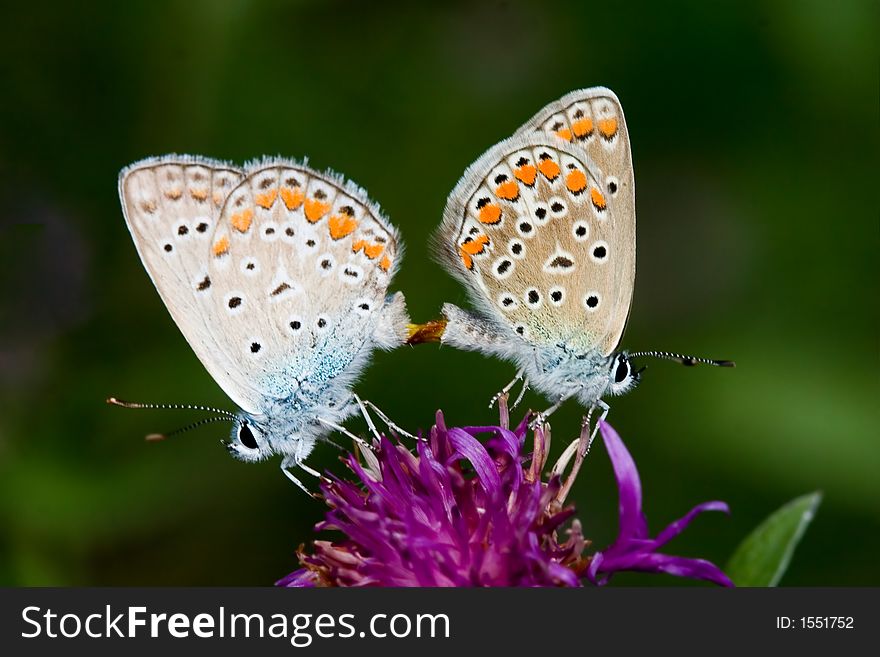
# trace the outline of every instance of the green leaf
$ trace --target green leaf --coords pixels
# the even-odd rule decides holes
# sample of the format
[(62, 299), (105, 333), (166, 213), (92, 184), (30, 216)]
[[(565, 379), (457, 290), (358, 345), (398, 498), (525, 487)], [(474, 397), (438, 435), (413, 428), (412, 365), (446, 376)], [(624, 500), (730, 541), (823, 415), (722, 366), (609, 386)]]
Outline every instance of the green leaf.
[(795, 549), (813, 518), (822, 498), (822, 493), (817, 491), (794, 499), (770, 515), (741, 542), (727, 564), (725, 571), (738, 587), (771, 587), (776, 586), (788, 567)]

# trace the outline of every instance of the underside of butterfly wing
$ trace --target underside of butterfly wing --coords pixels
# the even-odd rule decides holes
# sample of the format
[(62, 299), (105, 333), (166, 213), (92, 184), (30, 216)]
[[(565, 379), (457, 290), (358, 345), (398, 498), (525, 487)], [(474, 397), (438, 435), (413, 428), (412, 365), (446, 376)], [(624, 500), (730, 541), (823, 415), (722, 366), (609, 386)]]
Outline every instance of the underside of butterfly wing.
[(204, 289), (205, 301), (224, 324), (223, 338), (227, 349), (237, 358), (242, 375), (257, 383), (268, 396), (283, 399), (305, 380), (312, 386), (347, 383), (359, 373), (374, 347), (392, 348), (405, 342), (407, 321), (402, 294), (386, 301), (387, 289), (401, 255), (397, 233), (361, 189), (333, 174), (322, 174), (290, 161), (270, 160), (251, 166), (244, 181), (228, 196), (206, 262), (211, 287)]
[(441, 228), (434, 241), (447, 268), (465, 283), (477, 307), (502, 331), (509, 331), (527, 343), (544, 346), (564, 345), (577, 353), (597, 350), (603, 355), (612, 352), (621, 337), (632, 291), (631, 271), (634, 266), (634, 233), (626, 225), (627, 217), (618, 213), (615, 196), (607, 193), (602, 172), (580, 151), (558, 138), (540, 133), (516, 136), (493, 147), (468, 169), (449, 199)]

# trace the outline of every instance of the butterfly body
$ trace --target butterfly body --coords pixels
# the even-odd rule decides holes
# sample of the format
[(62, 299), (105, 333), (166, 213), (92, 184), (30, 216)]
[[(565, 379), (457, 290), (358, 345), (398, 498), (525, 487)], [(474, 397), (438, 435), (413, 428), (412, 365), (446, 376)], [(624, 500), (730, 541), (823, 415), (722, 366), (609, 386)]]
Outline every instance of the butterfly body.
[(392, 349), (404, 343), (408, 320), (403, 295), (386, 293), (402, 252), (397, 233), (362, 189), (335, 174), (316, 172), (305, 164), (277, 158), (260, 160), (241, 169), (226, 163), (193, 156), (166, 156), (137, 162), (120, 173), (119, 191), (125, 217), (141, 259), (173, 318), (205, 368), (239, 407), (228, 450), (241, 460), (254, 461), (279, 453), (287, 464), (301, 464), (317, 441), (357, 409), (351, 389), (375, 349)]

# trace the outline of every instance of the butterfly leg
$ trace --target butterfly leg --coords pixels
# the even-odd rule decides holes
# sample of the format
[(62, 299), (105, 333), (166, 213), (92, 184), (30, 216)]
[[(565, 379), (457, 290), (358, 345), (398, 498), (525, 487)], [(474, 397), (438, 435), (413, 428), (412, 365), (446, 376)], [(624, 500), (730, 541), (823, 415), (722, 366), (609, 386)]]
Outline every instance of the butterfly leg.
[(598, 399), (590, 407), (583, 419), (579, 437), (571, 442), (560, 457), (553, 469), (553, 473), (561, 476), (569, 461), (574, 455), (574, 463), (571, 470), (565, 479), (556, 497), (559, 503), (563, 504), (575, 481), (595, 436), (595, 430), (591, 431), (591, 419), (595, 409), (599, 407), (603, 408), (603, 420), (608, 411), (608, 405)]
[(372, 450), (372, 446), (358, 436), (357, 436), (341, 425), (338, 424), (319, 416), (315, 416), (316, 421), (341, 433), (351, 439), (358, 444)]
[(591, 407), (587, 415), (584, 420), (584, 426), (589, 427), (590, 419), (595, 408), (599, 408), (603, 410), (592, 431), (586, 444), (587, 445), (582, 445), (582, 458), (587, 455), (596, 436), (601, 424), (606, 418), (611, 408), (601, 399), (597, 399)]
[(291, 471), (290, 469), (297, 466), (301, 468), (305, 471), (315, 475), (321, 477), (320, 473), (306, 466), (293, 456), (286, 456), (282, 461), (281, 466), (281, 470), (286, 477), (309, 496), (315, 498), (318, 496), (309, 490)]
[[(524, 379), (524, 370), (520, 369), (516, 374), (514, 379), (507, 384), (504, 388), (492, 397), (489, 403), (489, 408), (492, 408), (501, 396), (507, 394), (516, 384), (520, 380)], [(527, 385), (527, 379), (525, 385)]]
[(312, 468), (301, 461), (298, 461), (297, 464), (300, 469), (309, 474), (319, 479), (323, 478), (322, 477), (321, 473)]
[[(568, 445), (554, 466), (553, 470), (553, 474), (561, 474), (572, 457), (575, 456), (575, 462), (569, 479), (572, 479), (579, 469), (582, 461), (589, 448), (589, 444), (592, 439), (590, 435), (590, 421), (596, 405), (594, 404), (589, 409), (587, 415), (583, 417), (579, 436)], [(568, 486), (563, 486), (559, 499), (564, 499)]]
[(374, 437), (374, 442), (378, 445), (381, 441), (381, 436), (377, 429), (373, 420), (366, 408), (365, 404), (358, 395), (354, 394), (353, 398), (356, 402), (368, 426), (369, 431)]
[(510, 408), (512, 410), (517, 408), (523, 399), (525, 394), (529, 389), (529, 381), (527, 377), (523, 377), (523, 383), (522, 388), (519, 394), (514, 402)]
[(373, 432), (378, 438), (379, 436), (367, 411), (367, 407), (373, 410), (386, 425), (390, 430), (414, 440), (420, 440), (416, 436), (404, 430), (395, 423), (380, 409), (372, 402), (368, 400), (362, 400), (356, 395), (353, 396), (359, 405), (364, 416)]
[(561, 407), (561, 405), (576, 394), (580, 389), (580, 387), (564, 395), (560, 396), (556, 403), (544, 411), (537, 414), (535, 418), (529, 424), (530, 428), (533, 429), (538, 426), (546, 423), (549, 416)]

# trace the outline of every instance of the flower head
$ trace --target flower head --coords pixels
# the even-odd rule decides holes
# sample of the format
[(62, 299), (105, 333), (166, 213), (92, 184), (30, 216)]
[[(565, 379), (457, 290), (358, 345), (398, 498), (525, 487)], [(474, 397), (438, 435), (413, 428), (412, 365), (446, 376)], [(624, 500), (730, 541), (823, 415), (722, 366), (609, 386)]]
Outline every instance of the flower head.
[[(550, 442), (549, 428), (535, 429), (531, 453), (524, 453), (528, 432), (527, 420), (510, 430), (504, 410), (500, 426), (447, 428), (440, 412), (428, 438), (417, 443), (415, 455), (400, 442), (383, 437), (375, 452), (362, 451), (363, 463), (352, 453), (343, 458), (357, 481), (347, 481), (329, 474), (321, 488), (329, 510), (316, 531), (337, 530), (345, 536), (339, 541), (315, 540), (308, 551), (301, 547), (298, 554), (302, 567), (276, 583), (282, 586), (579, 586), (584, 579), (603, 585), (616, 570), (657, 571), (729, 584), (723, 573), (709, 562), (658, 554), (654, 551), (680, 532), (700, 510), (727, 508), (719, 502), (703, 504), (652, 540), (648, 538), (645, 520), (641, 513), (641, 489), (635, 465), (616, 433), (605, 423), (601, 428), (620, 488), (621, 533), (613, 545), (591, 557), (584, 554), (590, 543), (584, 538), (573, 506), (564, 503), (585, 454), (588, 436), (586, 431), (565, 450), (544, 481), (543, 473)], [(574, 464), (565, 479), (561, 475), (574, 456)]]

